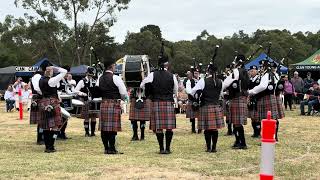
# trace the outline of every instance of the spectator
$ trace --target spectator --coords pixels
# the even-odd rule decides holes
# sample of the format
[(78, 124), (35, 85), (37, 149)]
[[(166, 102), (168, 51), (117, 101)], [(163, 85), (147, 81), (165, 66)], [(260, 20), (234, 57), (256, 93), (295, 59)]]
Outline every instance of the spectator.
[(186, 87), (186, 83), (188, 80), (193, 78), (193, 75), (191, 71), (187, 71), (186, 75), (188, 76), (184, 79), (183, 83), (184, 87), (185, 89)]
[(22, 79), (21, 77), (18, 77), (16, 81), (13, 85), (13, 87), (16, 93), (18, 93), (19, 89), (23, 89), (23, 88), (25, 84)]
[(69, 73), (67, 73), (67, 82), (74, 87), (73, 88), (77, 87), (76, 86), (76, 82), (73, 78), (72, 80), (72, 75)]
[(305, 115), (304, 105), (308, 105), (308, 110), (307, 115), (310, 115), (313, 107), (314, 106), (318, 104), (319, 104), (319, 100), (320, 92), (319, 84), (318, 83), (314, 83), (312, 89), (311, 87), (309, 91), (306, 95), (306, 96), (305, 100), (300, 103), (300, 105), (301, 115)]
[(309, 90), (313, 85), (314, 81), (311, 77), (311, 72), (308, 72), (307, 74), (307, 78), (304, 79), (304, 88), (305, 92)]
[(291, 112), (292, 110), (292, 100), (295, 90), (295, 89), (292, 83), (288, 80), (288, 76), (286, 76), (288, 75), (284, 76), (283, 80), (285, 81), (284, 86), (284, 100), (285, 110), (287, 110), (287, 109), (288, 104)]
[(26, 84), (25, 83), (24, 88), (22, 92), (22, 102), (24, 106), (25, 107), (26, 107), (29, 112), (31, 105), (31, 103), (32, 93), (30, 89), (29, 90), (29, 86), (30, 85)]
[(15, 101), (15, 93), (13, 89), (13, 86), (10, 84), (7, 89), (5, 93), (4, 98), (6, 102), (6, 111), (9, 112), (9, 111), (11, 112), (14, 107)]
[(302, 78), (300, 76), (299, 78), (299, 74), (296, 70), (294, 73), (293, 79), (292, 77), (291, 81), (294, 87), (296, 94), (295, 98), (295, 102), (298, 104), (301, 104), (299, 103), (303, 100), (304, 92), (304, 82)]

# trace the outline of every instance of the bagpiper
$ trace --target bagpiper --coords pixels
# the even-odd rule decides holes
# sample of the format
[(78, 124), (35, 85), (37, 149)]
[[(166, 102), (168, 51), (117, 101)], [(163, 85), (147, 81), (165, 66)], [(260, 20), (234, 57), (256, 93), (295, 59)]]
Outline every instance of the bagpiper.
[(285, 116), (284, 110), (283, 107), (282, 99), (280, 95), (283, 94), (284, 88), (284, 84), (285, 82), (278, 73), (279, 68), (280, 68), (279, 64), (275, 63), (276, 62), (271, 62), (271, 70), (273, 74), (274, 72), (275, 82), (276, 84), (275, 93), (277, 105), (277, 111), (276, 128), (275, 138), (278, 143), (278, 137), (279, 123), (279, 119), (283, 119)]
[[(199, 109), (198, 106), (194, 106), (195, 99), (191, 94), (191, 89), (197, 84), (200, 79), (199, 77), (200, 75), (200, 70), (198, 67), (192, 66), (191, 67), (191, 72), (188, 76), (188, 79), (186, 83), (186, 91), (188, 95), (188, 99), (186, 113), (186, 118), (189, 118), (191, 123), (191, 131), (192, 133), (196, 133), (195, 122), (196, 122), (196, 118), (198, 118)], [(201, 131), (202, 130), (199, 130), (199, 134)]]
[(244, 129), (243, 125), (247, 125), (247, 115), (248, 111), (247, 104), (247, 94), (249, 79), (247, 71), (243, 68), (243, 64), (246, 60), (244, 55), (237, 55), (234, 62), (234, 68), (229, 76), (224, 80), (223, 85), (223, 90), (228, 89), (230, 99), (230, 103), (229, 112), (231, 121), (234, 126), (235, 142), (233, 146), (234, 149), (247, 149), (246, 141), (245, 140)]
[[(81, 116), (84, 120), (85, 137), (95, 136), (96, 123), (96, 119), (99, 115), (96, 113), (91, 113), (89, 112), (90, 106), (90, 102), (96, 95), (96, 89), (95, 91), (96, 85), (96, 79), (94, 79), (95, 73), (95, 69), (92, 67), (88, 67), (86, 75), (86, 77), (79, 81), (74, 91), (79, 94), (80, 100), (84, 102), (84, 106), (82, 107)], [(91, 130), (91, 134), (90, 135), (89, 130)]]
[[(253, 134), (251, 137), (255, 138), (259, 138), (260, 137), (261, 127), (261, 123), (258, 116), (257, 105), (257, 96), (253, 96), (255, 95), (249, 97), (248, 109), (249, 111), (249, 116), (251, 119), (251, 123), (253, 130)], [(249, 73), (250, 78), (249, 89), (252, 89), (260, 84), (260, 77), (258, 73), (258, 67), (254, 65), (252, 66), (250, 66)]]
[[(67, 72), (65, 69), (51, 66), (45, 68), (44, 76), (39, 80), (39, 86), (42, 93), (42, 97), (39, 101), (39, 108), (41, 112), (41, 117), (38, 123), (40, 128), (44, 130), (43, 133), (44, 134), (45, 150), (46, 153), (51, 153), (56, 151), (54, 145), (55, 140), (57, 136), (57, 133), (62, 124), (61, 115), (60, 103), (58, 97), (57, 87), (60, 81), (63, 79)], [(59, 74), (53, 77), (53, 73), (57, 73)]]
[(278, 110), (277, 109), (277, 102), (275, 94), (276, 83), (274, 74), (271, 70), (270, 63), (268, 60), (264, 60), (260, 61), (261, 66), (260, 71), (260, 75), (261, 79), (259, 85), (256, 86), (248, 91), (249, 95), (252, 96), (256, 96), (257, 100), (257, 117), (260, 123), (262, 119), (267, 119), (267, 112), (271, 110), (271, 118), (273, 119), (277, 119)]
[[(151, 92), (152, 100), (151, 107), (151, 111), (150, 128), (156, 135), (160, 150), (160, 154), (170, 154), (171, 152), (170, 146), (173, 136), (173, 131), (176, 127), (176, 117), (175, 110), (173, 105), (174, 101), (173, 96), (177, 95), (178, 89), (178, 83), (176, 77), (170, 72), (168, 70), (169, 65), (168, 58), (162, 54), (159, 58), (158, 64), (160, 68), (156, 71), (149, 74), (142, 82), (140, 86), (141, 88), (145, 88), (146, 83), (150, 83), (152, 88)], [(166, 146), (164, 149), (164, 135), (163, 130), (166, 130), (165, 135), (166, 142)]]
[(121, 131), (121, 99), (124, 100), (128, 99), (127, 90), (123, 81), (118, 75), (114, 75), (115, 67), (115, 60), (111, 58), (108, 59), (104, 60), (104, 66), (106, 69), (101, 76), (98, 77), (97, 86), (100, 94), (98, 95), (102, 97), (102, 101), (100, 107), (100, 114), (99, 129), (101, 132), (101, 137), (104, 147), (104, 154), (123, 154), (116, 150), (115, 144), (116, 140), (117, 132)]
[(201, 104), (200, 104), (198, 124), (198, 129), (204, 129), (204, 135), (207, 148), (206, 152), (217, 152), (216, 146), (218, 139), (218, 129), (224, 128), (224, 119), (223, 110), (221, 106), (222, 84), (222, 80), (216, 77), (216, 73), (217, 69), (212, 62), (208, 67), (207, 71), (208, 75), (205, 79), (201, 79), (195, 86), (192, 90), (191, 93), (193, 96), (199, 89), (202, 93), (200, 99)]
[(146, 121), (150, 121), (150, 110), (151, 102), (150, 97), (148, 93), (148, 88), (145, 89), (147, 90), (144, 90), (140, 88), (133, 88), (130, 93), (131, 99), (129, 117), (129, 119), (131, 122), (133, 133), (133, 137), (130, 139), (133, 141), (137, 141), (139, 140), (138, 133), (138, 121), (140, 122), (140, 126), (141, 134), (140, 139), (141, 141), (145, 139), (145, 131)]
[[(226, 118), (227, 130), (228, 128), (226, 135), (227, 136), (232, 136), (233, 134), (232, 122), (230, 118), (230, 112), (229, 114), (230, 107), (229, 109), (230, 105), (230, 99), (228, 90), (227, 89), (225, 93), (223, 93), (223, 102), (224, 114)], [(223, 81), (224, 80), (231, 74), (231, 67), (232, 67), (231, 65), (227, 65), (225, 69), (225, 72), (222, 77), (223, 77)]]

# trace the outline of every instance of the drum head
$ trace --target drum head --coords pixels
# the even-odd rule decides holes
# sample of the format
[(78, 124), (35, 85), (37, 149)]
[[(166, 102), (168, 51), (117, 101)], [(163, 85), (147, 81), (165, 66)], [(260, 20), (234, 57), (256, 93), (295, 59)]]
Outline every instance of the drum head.
[(84, 103), (81, 101), (76, 99), (72, 99), (72, 104), (76, 106), (84, 106)]
[(70, 118), (71, 117), (70, 113), (63, 108), (61, 106), (61, 112), (62, 116), (66, 118)]
[(123, 79), (128, 87), (139, 87), (142, 80), (148, 75), (150, 71), (149, 62), (149, 58), (145, 55), (137, 55), (135, 56), (125, 56), (124, 60), (123, 73)]

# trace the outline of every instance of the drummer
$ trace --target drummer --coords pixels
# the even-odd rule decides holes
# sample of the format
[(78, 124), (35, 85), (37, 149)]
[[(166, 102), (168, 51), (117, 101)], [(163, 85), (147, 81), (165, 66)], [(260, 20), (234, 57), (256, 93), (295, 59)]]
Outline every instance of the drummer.
[[(60, 82), (58, 89), (61, 92), (65, 94), (69, 94), (71, 97), (72, 91), (74, 91), (74, 87), (71, 85), (69, 83), (67, 79), (68, 77), (68, 72)], [(59, 133), (58, 134), (58, 139), (65, 140), (69, 139), (66, 135), (65, 130), (66, 132), (67, 125), (68, 123), (68, 119), (66, 117), (62, 116), (62, 122), (63, 124), (61, 128)], [(62, 67), (67, 70), (69, 72), (71, 67), (67, 66)], [(64, 108), (66, 108), (63, 103), (61, 103), (61, 107)]]
[[(84, 105), (82, 109), (81, 116), (84, 120), (85, 137), (95, 136), (96, 120), (99, 114), (95, 113), (89, 113), (90, 103), (91, 99), (92, 100), (95, 93), (96, 85), (96, 81), (94, 78), (94, 68), (92, 67), (88, 67), (86, 75), (86, 77), (79, 81), (75, 89), (75, 91), (79, 96), (81, 101), (83, 101), (85, 105)], [(89, 132), (89, 124), (91, 125), (90, 130), (91, 128), (91, 135)], [(90, 120), (91, 118), (91, 122), (90, 124)]]

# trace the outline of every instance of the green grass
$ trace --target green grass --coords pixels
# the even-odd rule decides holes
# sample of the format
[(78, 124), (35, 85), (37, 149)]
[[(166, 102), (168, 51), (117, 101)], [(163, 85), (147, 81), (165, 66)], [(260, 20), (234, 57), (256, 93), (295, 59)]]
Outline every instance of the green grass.
[[(171, 155), (157, 155), (158, 147), (155, 136), (148, 130), (146, 134), (146, 140), (142, 142), (130, 142), (131, 135), (130, 124), (127, 116), (123, 116), (122, 120), (123, 131), (118, 133), (117, 142), (118, 149), (126, 154), (120, 155), (104, 155), (99, 131), (96, 137), (84, 138), (83, 120), (75, 118), (71, 119), (67, 129), (67, 133), (71, 140), (56, 142), (57, 153), (45, 154), (43, 146), (35, 145), (36, 135), (36, 126), (30, 126), (27, 117), (22, 121), (18, 121), (18, 113), (8, 113), (0, 112), (0, 179), (120, 179), (257, 179), (259, 174), (260, 152), (259, 140), (251, 138), (251, 125), (245, 125), (248, 150), (236, 150), (230, 149), (235, 137), (225, 136), (226, 128), (219, 132), (218, 152), (214, 154), (204, 153), (205, 147), (203, 135), (190, 133), (190, 122), (181, 115), (177, 116), (178, 128), (174, 132)], [(298, 112), (287, 112), (287, 118), (281, 121), (279, 135), (280, 143), (276, 145), (275, 175), (277, 179), (320, 179), (320, 148), (319, 117), (303, 117), (297, 116)]]

